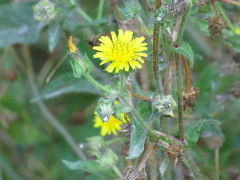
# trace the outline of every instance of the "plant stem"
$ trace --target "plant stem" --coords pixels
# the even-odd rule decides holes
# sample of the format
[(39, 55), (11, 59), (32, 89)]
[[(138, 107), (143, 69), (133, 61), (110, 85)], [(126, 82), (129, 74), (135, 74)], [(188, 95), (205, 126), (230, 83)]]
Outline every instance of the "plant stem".
[(146, 101), (151, 101), (151, 99), (145, 96), (144, 96), (137, 94), (132, 94), (134, 93), (130, 94), (134, 97), (145, 100)]
[(196, 163), (191, 155), (186, 148), (184, 151), (184, 155), (183, 153), (185, 160), (186, 164), (190, 171), (194, 176), (194, 179), (197, 180), (204, 180), (202, 175), (199, 169), (196, 164)]
[(190, 71), (189, 64), (187, 59), (185, 55), (183, 55), (181, 56), (184, 63), (185, 73), (185, 92), (188, 93), (190, 91), (191, 87)]
[(115, 173), (122, 179), (123, 178), (121, 173), (118, 168), (114, 165), (113, 167), (112, 167)]
[(215, 174), (216, 180), (219, 180), (219, 148), (215, 149)]
[(98, 8), (98, 12), (97, 19), (101, 19), (102, 17), (104, 4), (104, 0), (100, 0)]
[(165, 95), (169, 94), (169, 90), (171, 86), (172, 82), (172, 77), (174, 65), (175, 63), (173, 59), (171, 58), (169, 61), (168, 69), (166, 77), (166, 80), (164, 88), (164, 93)]
[(220, 2), (214, 2), (214, 4), (215, 4), (218, 11), (221, 15), (222, 17), (226, 22), (229, 29), (235, 34), (236, 33), (235, 29), (233, 25), (223, 10), (220, 4), (218, 3)]
[(183, 117), (183, 106), (182, 89), (182, 83), (181, 68), (179, 56), (179, 54), (177, 54), (175, 55), (176, 71), (177, 87), (178, 104), (178, 111), (179, 127), (179, 135), (181, 140), (183, 141), (184, 139), (184, 134)]
[(84, 75), (86, 79), (96, 87), (100, 89), (102, 91), (110, 94), (111, 93), (113, 92), (107, 88), (99, 83), (88, 73), (87, 73)]
[(120, 92), (119, 90), (120, 96), (123, 94), (124, 88), (124, 77), (125, 75), (123, 71), (121, 71), (120, 74), (119, 78), (120, 80)]
[[(36, 103), (38, 107), (45, 117), (48, 122), (58, 131), (72, 149), (74, 152), (80, 159), (85, 160), (87, 159), (85, 155), (80, 149), (75, 141), (71, 136), (59, 122), (52, 114), (47, 108), (45, 104), (43, 102), (41, 98)], [(24, 57), (26, 61), (27, 67), (27, 74), (29, 82), (32, 92), (35, 97), (41, 97), (38, 90), (37, 86), (35, 83), (34, 78), (34, 74), (33, 70), (32, 63), (28, 46), (24, 46), (23, 50), (24, 54)]]
[[(156, 19), (154, 22), (153, 43), (153, 65), (154, 77), (158, 92), (161, 94), (162, 90), (162, 81), (161, 76), (159, 70), (158, 57), (158, 53), (159, 37), (159, 30), (160, 26), (157, 21)], [(161, 0), (156, 0), (155, 3), (155, 11), (157, 11), (161, 6)]]
[(138, 167), (138, 170), (141, 172), (143, 168), (144, 168), (146, 163), (147, 163), (147, 161), (151, 155), (158, 147), (157, 145), (156, 145), (152, 147), (143, 159), (140, 163)]
[(74, 6), (78, 14), (82, 17), (87, 21), (89, 22), (93, 20), (92, 19), (89, 15), (84, 12), (76, 2), (75, 0), (70, 0), (71, 5)]
[(240, 2), (235, 1), (231, 0), (217, 0), (215, 1), (220, 1), (225, 2), (231, 4), (237, 5), (240, 6)]
[(148, 37), (150, 37), (151, 36), (149, 31), (146, 25), (143, 21), (141, 17), (139, 16), (141, 15), (137, 15), (137, 18), (139, 22), (142, 26), (144, 30)]
[(175, 48), (176, 47), (180, 46), (180, 42), (181, 43), (184, 30), (185, 25), (189, 15), (191, 8), (191, 4), (189, 4), (186, 8), (186, 10), (182, 17), (181, 18), (180, 25), (176, 41), (174, 44)]

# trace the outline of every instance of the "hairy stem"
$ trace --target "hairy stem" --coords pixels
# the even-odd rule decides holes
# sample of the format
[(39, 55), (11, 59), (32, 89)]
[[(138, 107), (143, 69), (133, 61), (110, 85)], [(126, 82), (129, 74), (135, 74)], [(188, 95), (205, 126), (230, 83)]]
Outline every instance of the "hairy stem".
[(181, 70), (181, 66), (179, 56), (177, 53), (175, 57), (176, 68), (176, 72), (177, 88), (178, 105), (178, 112), (179, 128), (179, 136), (182, 141), (184, 140), (184, 134), (183, 117), (183, 105), (182, 88), (182, 81)]
[(199, 169), (196, 164), (196, 163), (190, 153), (185, 149), (184, 152), (184, 157), (186, 164), (190, 171), (194, 176), (194, 179), (197, 180), (204, 180), (202, 175)]
[[(80, 159), (85, 160), (87, 159), (85, 155), (78, 146), (74, 139), (71, 136), (59, 122), (52, 114), (47, 108), (41, 98), (36, 102), (36, 104), (46, 119), (57, 131), (65, 140), (72, 149), (74, 152)], [(27, 67), (27, 74), (30, 86), (31, 89), (34, 96), (36, 97), (40, 97), (40, 95), (36, 84), (35, 83), (34, 78), (34, 74), (33, 70), (32, 63), (28, 46), (24, 46), (23, 53), (24, 51), (24, 57), (26, 61)]]
[[(156, 19), (154, 22), (153, 43), (153, 65), (154, 77), (156, 84), (158, 92), (161, 93), (162, 91), (162, 81), (161, 76), (159, 70), (158, 57), (158, 53), (159, 37), (159, 32), (160, 26), (157, 21)], [(155, 11), (157, 11), (161, 6), (161, 2), (160, 0), (156, 0), (155, 3)]]
[(102, 91), (110, 94), (111, 93), (113, 92), (107, 88), (96, 81), (89, 73), (85, 73), (85, 75), (84, 75), (86, 79), (96, 87), (100, 89)]

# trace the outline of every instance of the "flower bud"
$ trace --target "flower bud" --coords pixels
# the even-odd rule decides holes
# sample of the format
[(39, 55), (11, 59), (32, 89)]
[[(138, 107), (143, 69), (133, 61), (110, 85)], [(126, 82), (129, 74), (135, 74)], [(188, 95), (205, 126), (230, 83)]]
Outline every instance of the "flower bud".
[(35, 5), (33, 9), (34, 11), (34, 19), (38, 21), (43, 21), (48, 22), (54, 19), (56, 15), (55, 7), (53, 3), (48, 0), (42, 0), (40, 1)]
[(161, 115), (164, 115), (172, 117), (174, 116), (173, 114), (173, 110), (177, 105), (175, 101), (174, 100), (171, 95), (164, 96), (162, 95), (158, 95), (156, 96), (155, 96), (152, 102), (153, 106), (158, 110)]

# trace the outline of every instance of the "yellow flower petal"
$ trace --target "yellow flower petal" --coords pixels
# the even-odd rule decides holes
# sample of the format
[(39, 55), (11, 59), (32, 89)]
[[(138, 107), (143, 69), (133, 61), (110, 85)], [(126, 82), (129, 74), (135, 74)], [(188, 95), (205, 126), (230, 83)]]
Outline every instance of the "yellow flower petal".
[(69, 51), (75, 53), (77, 49), (76, 48), (76, 47), (73, 42), (72, 37), (73, 36), (70, 36), (68, 42)]
[(146, 50), (147, 50), (147, 43), (142, 43), (145, 39), (144, 37), (140, 37), (133, 39), (133, 33), (132, 31), (128, 31), (122, 32), (124, 31), (120, 29), (118, 30), (118, 34), (117, 36), (115, 32), (111, 32), (111, 39), (107, 36), (103, 36), (98, 39), (102, 43), (98, 46), (94, 46), (93, 49), (99, 51), (92, 57), (101, 59), (103, 61), (99, 64), (101, 65), (107, 63), (109, 63), (107, 69), (106, 67), (106, 71), (110, 72), (111, 74), (114, 70), (116, 74), (120, 71), (129, 71), (129, 66), (133, 69), (137, 68), (141, 68), (143, 66), (139, 63), (144, 63), (144, 61), (141, 57), (147, 57), (147, 54), (142, 52)]

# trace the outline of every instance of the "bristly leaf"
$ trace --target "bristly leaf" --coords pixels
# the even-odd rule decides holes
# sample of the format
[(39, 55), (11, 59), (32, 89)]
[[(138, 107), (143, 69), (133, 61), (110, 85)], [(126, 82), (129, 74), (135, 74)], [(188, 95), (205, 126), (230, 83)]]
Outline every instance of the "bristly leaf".
[(49, 45), (49, 51), (52, 52), (53, 52), (53, 51), (56, 47), (60, 39), (61, 34), (62, 30), (60, 24), (54, 21), (49, 25), (49, 30), (48, 34), (49, 38), (48, 37), (49, 43), (48, 41)]
[(85, 93), (96, 94), (96, 95), (100, 94), (100, 91), (97, 89), (85, 79), (74, 79), (71, 73), (66, 73), (60, 75), (54, 79), (43, 89), (41, 93), (41, 97), (36, 97), (30, 101), (33, 102), (39, 101), (40, 98), (47, 99), (55, 98), (56, 97), (67, 94), (74, 93)]
[(219, 122), (215, 120), (202, 120), (194, 122), (189, 125), (185, 127), (185, 130), (184, 135), (187, 141), (190, 146), (196, 144), (200, 136), (204, 126), (203, 125), (211, 123), (212, 124), (214, 124), (218, 126), (220, 125), (220, 122)]
[(188, 60), (190, 68), (191, 67), (193, 67), (194, 63), (194, 55), (193, 51), (191, 47), (188, 43), (184, 42), (182, 42), (180, 47), (176, 48), (174, 48), (174, 51), (178, 53), (186, 56)]
[(108, 171), (110, 170), (107, 168), (102, 167), (100, 163), (96, 161), (93, 160), (89, 161), (81, 161), (81, 160), (73, 162), (68, 161), (64, 160), (61, 161), (70, 169), (73, 170), (82, 170), (89, 173), (97, 175), (103, 179), (104, 179), (104, 174)]
[[(139, 157), (144, 150), (145, 139), (146, 137), (146, 132), (136, 120), (133, 120), (132, 133), (131, 132), (130, 143), (130, 147), (129, 154), (127, 158), (128, 159), (133, 159)], [(138, 108), (139, 112), (143, 118), (146, 122), (150, 122), (151, 119), (152, 109), (151, 103), (143, 101), (140, 101), (138, 105)]]

